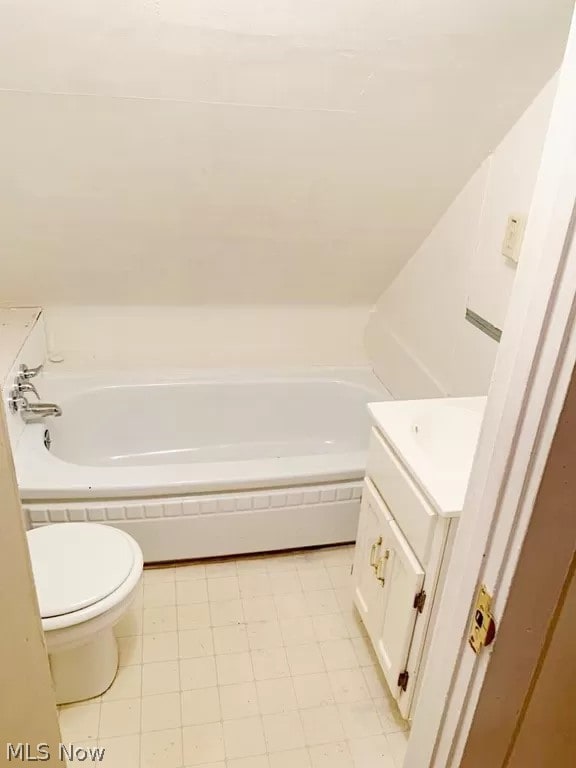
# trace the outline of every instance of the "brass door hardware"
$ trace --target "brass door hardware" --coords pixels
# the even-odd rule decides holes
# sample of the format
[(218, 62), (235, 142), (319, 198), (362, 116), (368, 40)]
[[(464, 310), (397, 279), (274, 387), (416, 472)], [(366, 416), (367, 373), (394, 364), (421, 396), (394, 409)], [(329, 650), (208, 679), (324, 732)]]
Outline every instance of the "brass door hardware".
[(487, 647), (493, 642), (496, 631), (496, 625), (491, 612), (492, 596), (489, 594), (485, 585), (480, 585), (477, 595), (470, 629), (469, 644), (474, 652), (478, 654), (483, 647)]
[(382, 586), (384, 586), (385, 580), (385, 576), (384, 576), (386, 565), (386, 561), (388, 560), (390, 552), (387, 549), (384, 554), (378, 561), (376, 565), (375, 572), (376, 578), (380, 581)]
[(379, 562), (377, 558), (378, 550), (382, 543), (382, 537), (380, 536), (372, 545), (370, 553), (370, 557), (369, 562), (371, 567), (377, 572), (378, 566), (378, 562)]

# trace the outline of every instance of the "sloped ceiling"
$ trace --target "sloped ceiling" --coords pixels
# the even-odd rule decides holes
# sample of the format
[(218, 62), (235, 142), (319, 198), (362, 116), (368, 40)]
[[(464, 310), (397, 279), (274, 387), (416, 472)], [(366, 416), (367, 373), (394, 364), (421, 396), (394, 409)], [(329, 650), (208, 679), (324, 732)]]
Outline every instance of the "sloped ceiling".
[(561, 62), (573, 0), (435, 0), (4, 0), (0, 0), (0, 112), (1, 300), (31, 303), (366, 303), (374, 301), (420, 243), (469, 176), (517, 118)]

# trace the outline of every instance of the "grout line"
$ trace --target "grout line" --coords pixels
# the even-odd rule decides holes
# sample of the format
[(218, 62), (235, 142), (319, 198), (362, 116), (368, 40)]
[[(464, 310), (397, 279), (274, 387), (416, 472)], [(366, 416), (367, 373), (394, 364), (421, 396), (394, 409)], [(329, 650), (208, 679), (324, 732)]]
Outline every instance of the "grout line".
[(141, 632), (140, 681), (140, 715), (139, 719), (140, 723), (140, 731), (138, 741), (138, 751), (137, 762), (140, 767), (142, 764), (142, 752), (143, 708), (143, 686), (144, 664), (144, 586), (142, 592), (142, 601), (140, 607), (139, 627)]
[(100, 696), (99, 699), (98, 723), (97, 740), (97, 742), (100, 738), (100, 731), (102, 716), (102, 696)]
[(177, 600), (176, 581), (174, 581), (174, 594), (176, 617), (176, 635), (177, 657), (176, 661), (177, 667), (177, 677), (178, 693), (180, 717), (179, 737), (180, 739), (180, 750), (181, 760), (180, 765), (184, 765), (184, 743), (183, 728), (184, 728), (183, 719), (182, 683), (180, 669), (181, 669), (180, 640), (180, 634), (178, 613)]

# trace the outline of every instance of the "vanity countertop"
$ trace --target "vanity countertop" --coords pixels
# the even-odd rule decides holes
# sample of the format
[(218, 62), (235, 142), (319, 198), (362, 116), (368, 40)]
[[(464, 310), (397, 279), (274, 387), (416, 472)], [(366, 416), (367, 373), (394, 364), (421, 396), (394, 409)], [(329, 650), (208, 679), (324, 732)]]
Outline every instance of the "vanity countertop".
[(484, 413), (486, 397), (469, 397), (465, 398), (442, 398), (371, 403), (368, 407), (374, 422), (390, 447), (402, 463), (414, 481), (428, 498), (440, 515), (448, 517), (458, 516), (462, 510)]

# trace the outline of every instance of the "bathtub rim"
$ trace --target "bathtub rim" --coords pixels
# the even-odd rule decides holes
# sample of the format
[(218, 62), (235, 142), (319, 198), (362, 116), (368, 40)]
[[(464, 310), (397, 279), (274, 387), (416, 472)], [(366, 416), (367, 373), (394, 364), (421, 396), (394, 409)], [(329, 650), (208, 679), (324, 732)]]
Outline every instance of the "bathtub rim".
[[(313, 485), (363, 479), (368, 450), (331, 454), (318, 454), (219, 462), (111, 467), (93, 466), (69, 463), (48, 452), (43, 446), (43, 434), (47, 424), (29, 424), (22, 433), (14, 452), (19, 489), (23, 502), (46, 502), (171, 497), (209, 493)], [(137, 385), (145, 382), (180, 383), (194, 381), (209, 382), (303, 382), (324, 381), (359, 387), (375, 397), (385, 401), (392, 397), (369, 366), (280, 369), (216, 369), (162, 371), (68, 372), (48, 371), (47, 384), (62, 384), (68, 392), (77, 385), (85, 392), (112, 383), (119, 385)]]
[(221, 462), (204, 462), (196, 464), (110, 467), (95, 467), (71, 464), (53, 456), (43, 446), (44, 424), (32, 424), (29, 431), (21, 439), (18, 450), (26, 455), (26, 462), (16, 462), (18, 482), (22, 501), (40, 501), (153, 498), (286, 487), (363, 479), (368, 451), (337, 454), (318, 454), (290, 457)]

